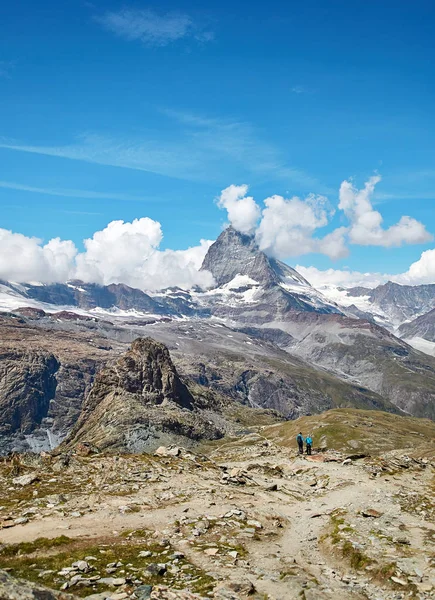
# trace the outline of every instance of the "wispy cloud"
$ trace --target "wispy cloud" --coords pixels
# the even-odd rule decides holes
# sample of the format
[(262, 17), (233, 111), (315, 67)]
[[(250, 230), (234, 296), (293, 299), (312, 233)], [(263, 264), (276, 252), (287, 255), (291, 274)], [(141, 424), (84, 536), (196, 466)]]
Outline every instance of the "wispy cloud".
[(118, 36), (129, 41), (139, 41), (149, 46), (160, 47), (168, 45), (184, 38), (191, 38), (201, 42), (211, 41), (214, 36), (213, 32), (209, 31), (200, 23), (195, 20), (188, 14), (179, 12), (173, 12), (159, 13), (150, 9), (131, 9), (125, 8), (118, 11), (109, 11), (95, 18), (98, 23), (105, 29)]
[(22, 144), (0, 138), (0, 147), (11, 150), (65, 158), (99, 164), (150, 172), (174, 178), (192, 181), (203, 181), (220, 183), (222, 179), (248, 177), (253, 183), (277, 178), (306, 192), (313, 191), (325, 194), (334, 192), (301, 169), (288, 164), (284, 156), (278, 148), (263, 139), (263, 135), (247, 122), (228, 119), (222, 119), (171, 110), (159, 111), (173, 122), (171, 139), (162, 139), (157, 133), (148, 135), (146, 139), (113, 138), (95, 134), (83, 134), (74, 143), (61, 146), (38, 146)]
[(11, 72), (15, 66), (15, 62), (11, 61), (0, 61), (0, 77), (2, 77), (9, 78)]
[[(33, 186), (25, 185), (19, 183), (4, 181), (0, 181), (0, 188), (40, 194), (61, 197), (65, 197), (89, 199), (110, 199), (126, 201), (146, 201), (147, 199), (143, 197), (127, 194), (122, 194), (110, 193), (86, 190), (64, 189), (42, 188)], [(88, 214), (97, 214), (95, 213), (85, 213)]]

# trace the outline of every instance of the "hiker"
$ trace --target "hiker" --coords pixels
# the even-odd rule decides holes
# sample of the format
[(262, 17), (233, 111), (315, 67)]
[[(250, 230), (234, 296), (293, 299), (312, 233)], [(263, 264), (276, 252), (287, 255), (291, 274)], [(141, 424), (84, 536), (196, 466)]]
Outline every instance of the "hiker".
[(304, 439), (301, 432), (297, 435), (296, 439), (298, 444), (299, 452), (299, 454), (303, 454), (303, 447)]
[(311, 455), (312, 445), (312, 438), (309, 436), (308, 435), (305, 441), (306, 445), (306, 451), (307, 455)]

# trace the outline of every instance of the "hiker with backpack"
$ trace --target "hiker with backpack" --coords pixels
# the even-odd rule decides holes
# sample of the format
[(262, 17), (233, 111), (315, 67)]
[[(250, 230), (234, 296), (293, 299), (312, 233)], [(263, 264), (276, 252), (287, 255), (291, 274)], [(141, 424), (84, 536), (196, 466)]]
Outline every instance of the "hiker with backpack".
[(301, 432), (297, 435), (296, 440), (298, 444), (299, 452), (299, 454), (303, 454), (303, 447), (304, 439)]
[(312, 442), (313, 442), (311, 437), (309, 436), (308, 435), (305, 441), (306, 445), (306, 451), (307, 455), (311, 455), (312, 447)]

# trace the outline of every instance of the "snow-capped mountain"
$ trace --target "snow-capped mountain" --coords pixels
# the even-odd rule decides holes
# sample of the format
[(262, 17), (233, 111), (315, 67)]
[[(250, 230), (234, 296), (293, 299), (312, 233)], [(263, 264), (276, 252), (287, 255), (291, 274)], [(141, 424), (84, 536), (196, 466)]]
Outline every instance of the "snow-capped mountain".
[(360, 311), (359, 316), (363, 315), (367, 316), (371, 315), (376, 322), (394, 331), (401, 325), (427, 313), (435, 307), (435, 284), (431, 284), (411, 286), (398, 284), (390, 281), (373, 289), (363, 287), (343, 288), (332, 286), (326, 286), (322, 287), (323, 294), (332, 301), (353, 312)]

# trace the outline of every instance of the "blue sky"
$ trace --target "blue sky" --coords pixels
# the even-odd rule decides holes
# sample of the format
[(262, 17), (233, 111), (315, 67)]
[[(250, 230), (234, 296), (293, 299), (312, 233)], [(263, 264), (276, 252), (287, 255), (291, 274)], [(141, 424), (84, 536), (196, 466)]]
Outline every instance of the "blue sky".
[[(333, 208), (338, 206), (340, 183), (351, 178), (358, 189), (377, 171), (382, 177), (371, 198), (375, 208), (382, 213), (385, 228), (397, 223), (403, 215), (410, 215), (435, 234), (435, 77), (435, 6), (432, 0), (399, 1), (317, 0), (260, 3), (256, 2), (84, 2), (72, 0), (4, 3), (0, 10), (0, 227), (47, 241), (56, 236), (73, 241), (77, 247), (112, 221), (149, 217), (161, 223), (164, 237), (160, 248), (182, 249), (197, 244), (201, 238), (216, 239), (227, 217), (214, 202), (224, 187), (245, 184), (260, 206), (264, 198), (274, 195), (306, 197), (310, 193), (327, 196)], [(334, 261), (319, 252), (289, 257), (289, 263), (326, 268), (402, 273), (435, 243), (431, 240), (394, 247), (351, 243), (349, 255)], [(323, 236), (348, 223), (339, 210), (315, 234)]]

